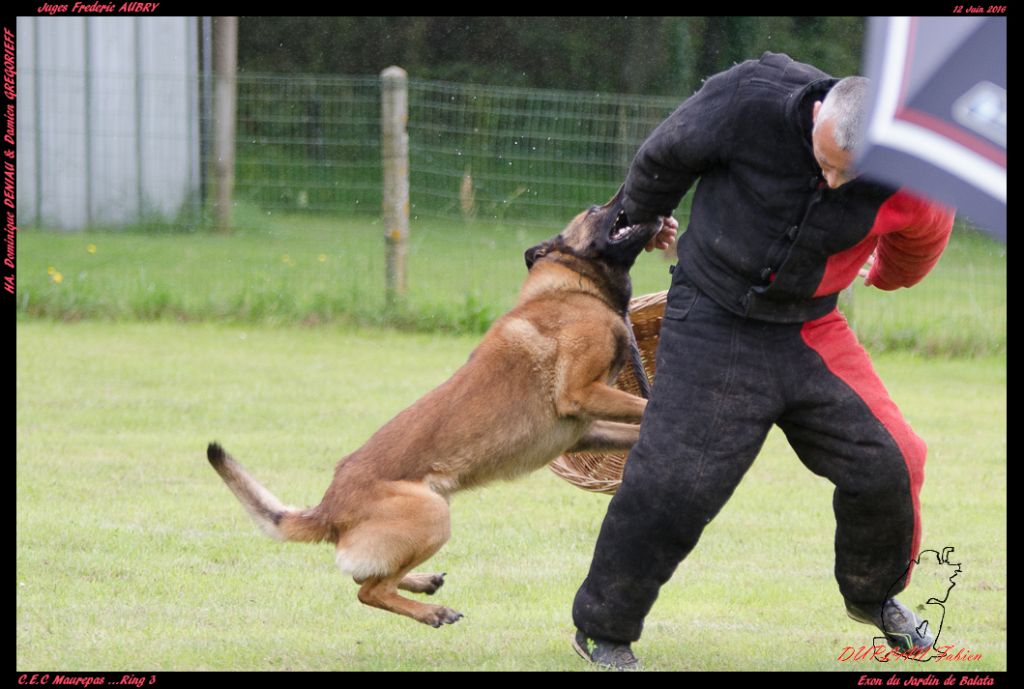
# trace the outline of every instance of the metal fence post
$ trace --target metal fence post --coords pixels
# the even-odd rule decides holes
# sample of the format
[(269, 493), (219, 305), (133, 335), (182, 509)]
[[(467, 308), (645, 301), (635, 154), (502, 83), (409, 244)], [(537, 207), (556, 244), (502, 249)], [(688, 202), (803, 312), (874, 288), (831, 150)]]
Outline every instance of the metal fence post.
[(406, 259), (409, 222), (408, 135), (407, 131), (408, 109), (408, 82), (406, 70), (392, 65), (381, 73), (381, 152), (383, 171), (383, 215), (386, 238), (386, 280), (387, 298), (389, 305), (406, 290)]

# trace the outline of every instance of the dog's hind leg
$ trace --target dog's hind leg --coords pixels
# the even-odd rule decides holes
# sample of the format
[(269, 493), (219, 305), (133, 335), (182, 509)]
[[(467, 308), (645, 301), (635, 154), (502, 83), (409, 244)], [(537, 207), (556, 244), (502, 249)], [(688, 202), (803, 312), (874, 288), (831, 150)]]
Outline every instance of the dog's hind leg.
[(386, 493), (359, 524), (346, 531), (338, 542), (337, 559), (339, 566), (362, 585), (357, 596), (364, 604), (404, 615), (435, 627), (457, 621), (463, 615), (447, 607), (423, 603), (398, 595), (398, 588), (421, 593), (434, 593), (443, 582), (443, 575), (429, 574), (410, 574), (411, 570), (434, 555), (448, 539), (450, 534), (450, 520), (448, 504), (445, 499), (422, 484), (397, 482), (386, 489)]
[(372, 578), (365, 581), (359, 591), (358, 597), (361, 602), (368, 605), (407, 616), (436, 628), (444, 624), (451, 624), (462, 618), (462, 614), (448, 607), (422, 603), (401, 596), (397, 592), (399, 577), (403, 576), (401, 573), (398, 577), (378, 578)]

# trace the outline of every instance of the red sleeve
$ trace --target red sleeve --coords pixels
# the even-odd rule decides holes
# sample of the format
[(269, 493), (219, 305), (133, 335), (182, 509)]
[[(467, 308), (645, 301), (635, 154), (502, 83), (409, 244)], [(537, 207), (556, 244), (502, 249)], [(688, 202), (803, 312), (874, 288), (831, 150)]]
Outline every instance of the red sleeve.
[(917, 284), (934, 268), (948, 242), (954, 219), (954, 210), (912, 195), (901, 189), (884, 203), (872, 231), (878, 238), (875, 261), (865, 283), (883, 290), (892, 290)]

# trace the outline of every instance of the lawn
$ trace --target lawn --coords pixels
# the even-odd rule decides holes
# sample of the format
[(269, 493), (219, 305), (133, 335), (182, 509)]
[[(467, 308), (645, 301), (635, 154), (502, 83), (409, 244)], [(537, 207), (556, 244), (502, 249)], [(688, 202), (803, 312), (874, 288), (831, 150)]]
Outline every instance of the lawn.
[[(409, 242), (408, 292), (394, 308), (385, 306), (383, 229), (378, 218), (353, 216), (345, 219), (260, 212), (249, 206), (238, 210), (238, 231), (230, 236), (206, 233), (183, 234), (18, 232), (18, 314), (60, 320), (95, 318), (118, 320), (232, 321), (242, 323), (333, 323), (396, 327), (406, 330), (481, 334), (495, 317), (509, 309), (526, 274), (522, 254), (529, 247), (556, 234), (563, 224), (532, 228), (422, 219), (414, 222)], [(958, 226), (940, 264), (918, 287), (885, 292), (855, 283), (840, 302), (862, 340), (873, 350), (906, 350), (929, 354), (977, 356), (1006, 351), (1006, 247)], [(668, 261), (661, 255), (642, 255), (631, 273), (636, 295), (668, 289)]]
[[(608, 498), (575, 489), (545, 470), (521, 480), (454, 496), (452, 539), (426, 566), (449, 575), (435, 599), (466, 614), (451, 627), (435, 629), (358, 604), (355, 585), (337, 572), (329, 545), (280, 544), (261, 536), (205, 460), (206, 442), (218, 440), (287, 503), (306, 506), (318, 502), (336, 460), (359, 445), (387, 419), (452, 373), (468, 356), (478, 336), (243, 322), (65, 322), (22, 318), (17, 327), (16, 566), (16, 666), (23, 670), (584, 670), (589, 668), (570, 651), (572, 596), (583, 578)], [(663, 590), (636, 651), (650, 670), (994, 671), (1007, 668), (1006, 354), (965, 359), (923, 358), (907, 353), (880, 353), (875, 362), (897, 403), (931, 448), (923, 496), (924, 548), (952, 547), (962, 570), (947, 605), (942, 639), (981, 656), (978, 660), (911, 667), (838, 660), (845, 648), (872, 644), (872, 630), (846, 618), (832, 575), (833, 537), (830, 485), (804, 469), (777, 432), (701, 543)], [(195, 251), (193, 261), (159, 273), (140, 239), (138, 266), (121, 277), (130, 283), (164, 285), (169, 299), (187, 303), (201, 292), (187, 284), (223, 267), (231, 283), (259, 275), (259, 267), (232, 264), (232, 238), (204, 237), (201, 249), (167, 236), (165, 250)], [(64, 274), (84, 283), (109, 277), (86, 260), (107, 261), (117, 238), (77, 236), (55, 249)], [(267, 239), (267, 280), (283, 280), (287, 263), (271, 272), (270, 257), (284, 253), (313, 272), (328, 248)], [(913, 606), (933, 595), (943, 576), (923, 571), (902, 598)], [(32, 253), (19, 254), (19, 286), (29, 292), (46, 287), (22, 276), (50, 260)], [(108, 287), (96, 287), (93, 297), (114, 302), (122, 296)], [(226, 286), (207, 305), (232, 302)], [(18, 247), (39, 246), (42, 238), (25, 235)]]

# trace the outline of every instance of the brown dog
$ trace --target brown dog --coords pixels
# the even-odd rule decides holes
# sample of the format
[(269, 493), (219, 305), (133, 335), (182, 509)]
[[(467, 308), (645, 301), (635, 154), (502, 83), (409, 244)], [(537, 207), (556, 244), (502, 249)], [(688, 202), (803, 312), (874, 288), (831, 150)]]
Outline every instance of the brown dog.
[(432, 594), (443, 584), (443, 575), (409, 573), (441, 548), (450, 536), (449, 495), (497, 479), (508, 479), (541, 468), (566, 451), (627, 449), (636, 441), (645, 400), (609, 386), (628, 359), (629, 336), (624, 320), (631, 293), (629, 269), (661, 223), (630, 225), (621, 206), (622, 189), (608, 204), (581, 213), (556, 237), (525, 252), (529, 274), (514, 309), (496, 321), (465, 364), (449, 379), (388, 422), (361, 447), (338, 463), (334, 477), (320, 504), (304, 511), (285, 507), (215, 443), (208, 447), (208, 459), (260, 527), (269, 535), (283, 540), (335, 542), (337, 565), (362, 585), (357, 596), (362, 603), (408, 616), (435, 627), (457, 621), (462, 615), (447, 607), (422, 603), (399, 595), (397, 589)]

